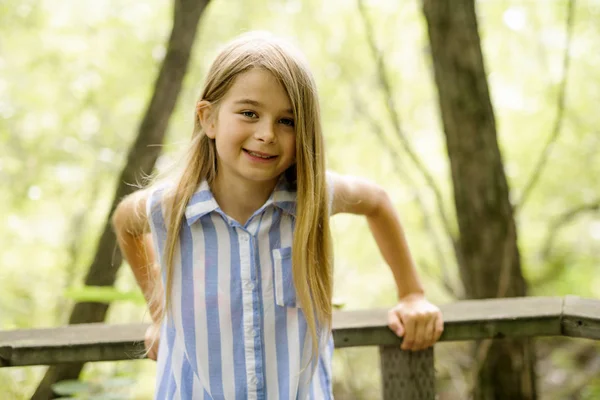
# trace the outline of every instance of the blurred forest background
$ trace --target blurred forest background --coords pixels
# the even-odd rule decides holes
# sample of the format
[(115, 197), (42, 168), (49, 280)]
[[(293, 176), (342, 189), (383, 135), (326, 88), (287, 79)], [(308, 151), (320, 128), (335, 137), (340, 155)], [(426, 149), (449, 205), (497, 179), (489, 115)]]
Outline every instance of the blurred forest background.
[[(84, 1), (0, 0), (0, 212), (0, 330), (64, 326), (76, 301), (111, 301), (107, 323), (147, 322), (143, 299), (128, 268), (119, 269), (114, 291), (85, 289), (82, 284), (95, 254), (130, 147), (136, 136), (166, 50), (173, 19), (173, 1), (105, 0)], [(434, 77), (426, 22), (420, 1), (276, 0), (212, 0), (202, 14), (188, 69), (157, 165), (160, 170), (190, 138), (194, 106), (206, 71), (219, 47), (242, 31), (261, 29), (292, 38), (307, 55), (319, 86), (329, 169), (374, 179), (388, 190), (401, 216), (429, 298), (439, 305), (466, 297), (449, 234), (458, 233), (449, 164)], [(564, 296), (600, 297), (600, 0), (481, 0), (476, 3), (482, 49), (511, 201), (515, 204), (532, 181), (526, 202), (515, 210), (521, 266), (531, 296)], [(336, 215), (333, 222), (336, 255), (335, 297), (344, 309), (387, 307), (396, 301), (393, 281), (362, 218)], [(538, 399), (600, 399), (600, 345), (591, 341), (550, 338), (535, 340)], [(110, 398), (147, 399), (154, 393), (155, 362), (146, 360), (87, 364), (79, 380)], [(380, 399), (378, 356), (375, 348), (337, 350), (334, 359), (335, 394), (338, 399)], [(465, 399), (472, 390), (474, 359), (468, 343), (443, 343), (435, 346), (439, 399)], [(22, 399), (31, 397), (47, 368), (43, 367), (0, 369), (1, 398)], [(448, 217), (447, 225), (440, 217), (442, 209)]]

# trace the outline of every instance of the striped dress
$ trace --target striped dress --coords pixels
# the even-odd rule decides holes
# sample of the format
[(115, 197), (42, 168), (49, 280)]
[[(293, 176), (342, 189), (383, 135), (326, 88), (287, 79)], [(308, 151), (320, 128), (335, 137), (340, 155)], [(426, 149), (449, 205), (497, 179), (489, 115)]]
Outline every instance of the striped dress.
[[(308, 365), (312, 351), (312, 344), (302, 309), (298, 307), (292, 278), (291, 253), (296, 204), (296, 193), (282, 176), (267, 202), (243, 225), (226, 215), (219, 207), (206, 182), (201, 183), (187, 206), (180, 234), (179, 249), (175, 252), (171, 305), (162, 327), (157, 364), (156, 399), (274, 399), (332, 399), (331, 365), (333, 341), (331, 336), (322, 338), (319, 359)], [(147, 208), (154, 244), (158, 255), (163, 259), (166, 232), (161, 203), (162, 190), (158, 189), (151, 194)]]

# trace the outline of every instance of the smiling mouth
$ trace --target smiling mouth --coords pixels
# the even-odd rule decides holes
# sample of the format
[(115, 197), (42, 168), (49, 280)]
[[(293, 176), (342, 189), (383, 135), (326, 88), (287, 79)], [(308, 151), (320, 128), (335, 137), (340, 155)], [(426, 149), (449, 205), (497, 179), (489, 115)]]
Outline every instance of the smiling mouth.
[(252, 156), (264, 159), (271, 159), (277, 157), (276, 155), (271, 155), (264, 153), (251, 151), (246, 149), (243, 149), (243, 151)]

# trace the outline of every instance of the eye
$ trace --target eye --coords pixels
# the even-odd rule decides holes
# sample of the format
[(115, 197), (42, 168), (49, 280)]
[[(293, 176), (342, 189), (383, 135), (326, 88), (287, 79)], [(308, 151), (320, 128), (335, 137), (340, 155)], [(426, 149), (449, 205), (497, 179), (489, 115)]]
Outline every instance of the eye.
[(251, 111), (242, 111), (241, 114), (246, 117), (251, 118), (257, 118), (257, 114)]
[(290, 127), (294, 127), (295, 126), (294, 119), (284, 118), (280, 120), (280, 124), (281, 123), (285, 125)]

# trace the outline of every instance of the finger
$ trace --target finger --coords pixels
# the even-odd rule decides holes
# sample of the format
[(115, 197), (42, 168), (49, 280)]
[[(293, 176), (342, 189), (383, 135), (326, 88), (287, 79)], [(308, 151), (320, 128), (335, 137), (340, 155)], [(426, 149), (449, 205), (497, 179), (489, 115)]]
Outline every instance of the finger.
[(415, 322), (414, 317), (410, 317), (400, 318), (404, 326), (404, 337), (403, 342), (401, 348), (404, 350), (410, 350), (413, 348), (415, 341)]
[(395, 311), (391, 310), (388, 314), (388, 326), (391, 330), (395, 332), (397, 336), (401, 337), (404, 335), (405, 331), (404, 327), (397, 314)]
[(427, 327), (427, 323), (426, 319), (422, 316), (415, 317), (415, 341), (412, 350), (415, 351), (421, 350), (425, 348), (427, 343), (428, 338), (426, 329)]
[(151, 344), (152, 343), (146, 342), (145, 345), (146, 353), (146, 357), (150, 359), (154, 359), (153, 348)]
[(150, 343), (150, 347), (148, 349), (148, 358), (156, 361), (157, 357), (156, 345), (154, 341), (153, 343)]
[(158, 348), (158, 340), (157, 340), (152, 347), (151, 351), (152, 357), (152, 358), (155, 362), (157, 360)]
[(436, 319), (435, 326), (434, 341), (437, 342), (440, 338), (444, 330), (444, 326), (443, 317), (439, 311)]
[(425, 323), (424, 340), (423, 349), (431, 347), (435, 343), (436, 323), (438, 317), (434, 314), (429, 316), (429, 317)]
[(144, 341), (147, 359), (148, 358), (156, 361), (157, 357), (157, 348), (158, 338), (155, 333), (147, 333)]

